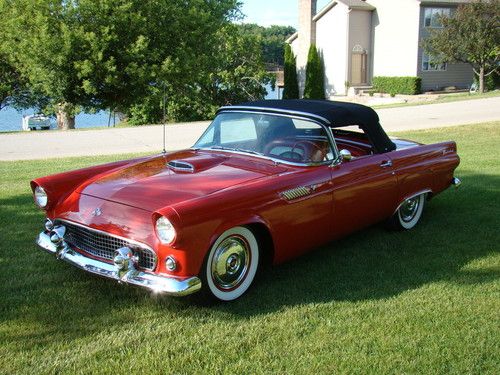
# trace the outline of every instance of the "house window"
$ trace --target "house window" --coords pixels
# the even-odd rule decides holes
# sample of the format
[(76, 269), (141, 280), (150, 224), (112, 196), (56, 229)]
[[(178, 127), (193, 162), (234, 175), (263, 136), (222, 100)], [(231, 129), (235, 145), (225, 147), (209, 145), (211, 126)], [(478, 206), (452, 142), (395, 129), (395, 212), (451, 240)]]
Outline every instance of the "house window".
[(447, 8), (425, 8), (424, 17), (424, 26), (431, 28), (442, 28), (443, 26), (441, 21), (441, 17), (451, 17), (451, 9)]
[(433, 61), (433, 57), (431, 55), (424, 53), (422, 59), (422, 70), (425, 71), (446, 71), (447, 69), (447, 63), (445, 62), (439, 62)]

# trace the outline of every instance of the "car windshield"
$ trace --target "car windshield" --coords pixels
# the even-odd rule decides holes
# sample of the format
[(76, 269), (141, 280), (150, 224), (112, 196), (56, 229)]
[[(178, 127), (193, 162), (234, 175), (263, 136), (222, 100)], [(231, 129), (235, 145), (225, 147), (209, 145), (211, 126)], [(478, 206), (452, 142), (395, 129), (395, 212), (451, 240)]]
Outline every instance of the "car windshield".
[(333, 153), (325, 129), (321, 126), (311, 121), (283, 116), (242, 112), (226, 112), (218, 115), (192, 148), (210, 149), (244, 153), (269, 157), (287, 162), (302, 163), (321, 163), (333, 160)]

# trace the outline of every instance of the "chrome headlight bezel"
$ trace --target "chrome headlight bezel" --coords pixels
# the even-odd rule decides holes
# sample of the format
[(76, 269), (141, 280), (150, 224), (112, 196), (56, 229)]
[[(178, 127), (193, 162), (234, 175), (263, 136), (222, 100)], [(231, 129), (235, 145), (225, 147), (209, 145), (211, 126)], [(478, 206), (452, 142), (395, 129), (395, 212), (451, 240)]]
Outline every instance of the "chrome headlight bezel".
[(164, 216), (160, 216), (155, 223), (155, 231), (157, 236), (161, 243), (166, 244), (171, 244), (175, 241), (177, 234), (175, 229), (172, 223)]
[(34, 190), (34, 200), (37, 205), (41, 208), (46, 208), (46, 207), (48, 203), (48, 197), (44, 189), (40, 186), (36, 186)]

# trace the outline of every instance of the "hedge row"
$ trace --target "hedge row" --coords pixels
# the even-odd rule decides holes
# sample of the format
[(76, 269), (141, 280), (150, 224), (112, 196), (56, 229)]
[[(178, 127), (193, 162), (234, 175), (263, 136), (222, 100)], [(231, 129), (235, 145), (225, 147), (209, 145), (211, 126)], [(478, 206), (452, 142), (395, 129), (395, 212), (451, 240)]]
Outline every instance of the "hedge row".
[(392, 77), (378, 76), (373, 78), (372, 82), (374, 90), (377, 92), (393, 94), (398, 94), (415, 95), (421, 92), (421, 77)]

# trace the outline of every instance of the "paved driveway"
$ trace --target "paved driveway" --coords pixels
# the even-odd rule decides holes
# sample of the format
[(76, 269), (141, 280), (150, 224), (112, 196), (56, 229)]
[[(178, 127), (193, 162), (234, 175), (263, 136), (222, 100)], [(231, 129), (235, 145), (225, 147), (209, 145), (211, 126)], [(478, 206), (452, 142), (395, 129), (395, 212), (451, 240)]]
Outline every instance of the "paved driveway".
[[(112, 154), (134, 152), (148, 152), (155, 153), (162, 150), (162, 125), (127, 128), (116, 128), (96, 130), (35, 132), (0, 134), (0, 160), (18, 160), (39, 159), (59, 157)], [(467, 124), (500, 120), (500, 97), (446, 103), (383, 109), (378, 110), (382, 125), (388, 132)], [(190, 147), (198, 138), (207, 126), (209, 122), (197, 122), (193, 123), (167, 125), (167, 150), (174, 150)]]

